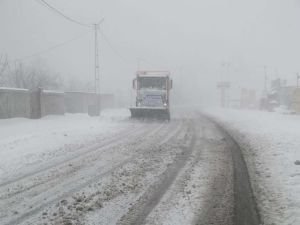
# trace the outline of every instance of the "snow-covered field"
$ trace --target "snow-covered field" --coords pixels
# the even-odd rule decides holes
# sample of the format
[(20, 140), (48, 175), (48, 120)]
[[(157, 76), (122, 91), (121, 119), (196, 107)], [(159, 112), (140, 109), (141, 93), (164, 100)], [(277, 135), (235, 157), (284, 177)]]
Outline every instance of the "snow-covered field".
[(299, 163), (300, 157), (300, 116), (292, 115), (283, 115), (275, 113), (252, 111), (212, 109), (204, 112), (211, 116), (230, 132), (243, 149), (244, 154), (248, 167), (254, 192), (261, 214), (264, 224), (269, 225), (296, 225), (300, 224), (300, 167)]

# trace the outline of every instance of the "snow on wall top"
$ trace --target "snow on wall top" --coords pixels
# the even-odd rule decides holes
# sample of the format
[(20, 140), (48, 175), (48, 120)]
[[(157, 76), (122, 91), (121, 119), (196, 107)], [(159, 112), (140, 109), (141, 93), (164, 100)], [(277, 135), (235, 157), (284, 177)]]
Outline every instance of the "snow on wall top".
[(0, 92), (14, 91), (23, 92), (29, 92), (29, 90), (28, 89), (14, 88), (4, 87), (0, 87)]
[(63, 95), (65, 93), (63, 91), (59, 91), (49, 90), (43, 90), (43, 93), (48, 94), (59, 94)]

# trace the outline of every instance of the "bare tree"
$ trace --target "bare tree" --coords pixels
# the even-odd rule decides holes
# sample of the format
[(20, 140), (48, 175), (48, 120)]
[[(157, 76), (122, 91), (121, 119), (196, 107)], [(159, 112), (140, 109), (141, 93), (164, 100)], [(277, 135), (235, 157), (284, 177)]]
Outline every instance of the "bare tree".
[(8, 59), (7, 55), (1, 55), (0, 58), (0, 85), (1, 87), (4, 83), (5, 77), (5, 73), (7, 70), (9, 65), (8, 60)]
[(12, 87), (30, 89), (35, 89), (39, 87), (41, 87), (47, 89), (58, 89), (62, 87), (63, 83), (61, 77), (56, 73), (51, 72), (46, 66), (37, 65), (37, 64), (30, 66), (25, 66), (24, 64), (15, 62), (17, 63), (10, 67), (12, 68), (7, 75), (8, 80), (7, 78), (6, 85)]

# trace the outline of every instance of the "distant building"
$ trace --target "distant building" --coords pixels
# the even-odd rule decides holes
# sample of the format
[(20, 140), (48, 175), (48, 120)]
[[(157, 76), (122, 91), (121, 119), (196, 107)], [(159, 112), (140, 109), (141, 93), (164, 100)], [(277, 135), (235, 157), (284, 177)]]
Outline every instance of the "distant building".
[(294, 88), (293, 92), (292, 90), (291, 99), (291, 105), (290, 109), (294, 112), (298, 114), (300, 114), (300, 88)]
[(260, 109), (265, 110), (272, 111), (276, 108), (280, 106), (284, 106), (288, 108), (290, 107), (291, 94), (293, 90), (293, 88), (291, 87), (287, 87), (286, 84), (286, 80), (283, 80), (278, 78), (278, 79), (273, 80), (271, 81), (270, 90), (264, 90), (263, 95), (260, 101)]
[(278, 94), (279, 104), (286, 107), (286, 108), (290, 109), (292, 108), (293, 96), (295, 93), (295, 91), (297, 88), (293, 86), (286, 86), (281, 88)]
[(241, 91), (240, 106), (240, 108), (245, 109), (253, 109), (257, 108), (258, 104), (257, 105), (256, 91), (252, 89), (247, 89), (243, 88)]

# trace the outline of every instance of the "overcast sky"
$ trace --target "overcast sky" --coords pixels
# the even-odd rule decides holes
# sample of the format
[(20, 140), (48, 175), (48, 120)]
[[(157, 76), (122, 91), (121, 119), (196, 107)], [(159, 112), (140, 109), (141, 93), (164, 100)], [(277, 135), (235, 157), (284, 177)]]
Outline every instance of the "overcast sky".
[[(207, 93), (212, 96), (216, 93), (215, 84), (218, 80), (230, 80), (235, 88), (248, 87), (256, 87), (259, 91), (263, 86), (263, 66), (267, 66), (269, 78), (283, 77), (289, 80), (290, 84), (295, 83), (295, 73), (300, 70), (300, 0), (294, 0), (153, 0), (46, 0), (51, 4), (72, 18), (85, 23), (95, 23), (104, 17), (105, 19), (101, 27), (114, 50), (109, 45), (103, 37), (100, 38), (100, 56), (102, 87), (103, 92), (111, 92), (119, 89), (125, 92), (131, 87), (131, 82), (139, 60), (141, 69), (167, 69), (173, 72), (175, 86), (188, 95), (194, 93), (194, 99), (200, 99), (207, 98)], [(76, 78), (87, 81), (93, 79), (94, 52), (93, 30), (73, 23), (50, 11), (36, 0), (0, 0), (0, 54), (7, 54), (11, 60), (20, 58), (25, 59), (24, 63), (43, 61), (54, 71), (59, 73), (67, 79)], [(38, 56), (30, 58), (25, 57), (75, 38), (72, 42)]]

